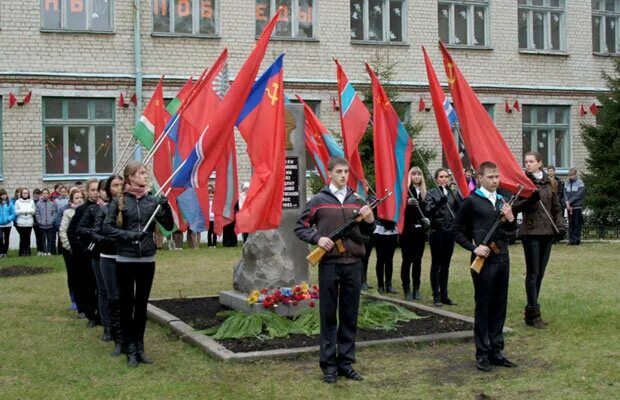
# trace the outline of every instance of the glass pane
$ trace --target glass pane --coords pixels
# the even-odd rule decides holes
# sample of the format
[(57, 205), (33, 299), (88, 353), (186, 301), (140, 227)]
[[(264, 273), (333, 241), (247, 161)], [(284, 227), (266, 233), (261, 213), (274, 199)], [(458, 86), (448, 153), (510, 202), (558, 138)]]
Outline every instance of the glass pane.
[(88, 119), (88, 101), (85, 99), (67, 99), (68, 109), (68, 119)]
[(551, 32), (551, 45), (552, 49), (557, 50), (561, 49), (560, 39), (561, 35), (560, 31), (561, 23), (561, 13), (551, 13), (551, 28), (550, 26)]
[(519, 13), (518, 29), (519, 31), (518, 37), (519, 44), (519, 48), (526, 49), (528, 48), (528, 16), (529, 12), (522, 9)]
[(605, 32), (606, 38), (606, 51), (610, 53), (616, 53), (616, 19), (609, 16), (606, 20)]
[(438, 24), (439, 36), (440, 40), (445, 43), (449, 43), (449, 12), (450, 6), (447, 4), (438, 4)]
[(394, 42), (403, 42), (403, 34), (404, 36), (403, 27), (403, 3), (400, 1), (390, 1), (390, 36), (389, 41)]
[(44, 108), (45, 112), (44, 119), (59, 119), (63, 118), (62, 107), (62, 103), (63, 103), (62, 99), (56, 98), (48, 98), (44, 100), (45, 107)]
[(558, 124), (568, 124), (568, 108), (564, 107), (556, 107), (554, 111), (555, 123)]
[(92, 6), (91, 23), (90, 29), (94, 30), (107, 31), (112, 31), (111, 14), (111, 0), (93, 0)]
[(104, 119), (109, 120), (113, 118), (113, 108), (114, 104), (113, 100), (105, 99), (98, 100), (91, 100), (94, 104), (95, 110), (95, 119)]
[(525, 154), (528, 152), (532, 150), (531, 139), (531, 135), (532, 133), (530, 129), (524, 129), (522, 135), (522, 160), (524, 164), (524, 162)]
[(532, 114), (534, 110), (531, 106), (523, 106), (522, 109), (523, 110), (522, 115), (522, 120), (523, 124), (527, 124), (532, 122)]
[(555, 157), (554, 164), (558, 167), (569, 167), (568, 162), (568, 136), (566, 130), (555, 130)]
[(58, 127), (46, 126), (45, 131), (44, 145), (45, 151), (45, 174), (62, 174), (64, 167), (63, 142), (63, 127)]
[(601, 39), (600, 35), (600, 31), (601, 17), (596, 16), (592, 16), (592, 40), (593, 52), (601, 52), (601, 48), (600, 43)]
[(383, 0), (368, 0), (369, 4), (369, 35), (368, 40), (379, 41), (383, 41), (383, 7), (382, 9)]
[(214, 35), (216, 33), (214, 1), (212, 0), (200, 0), (199, 5), (199, 33), (204, 34)]
[(42, 28), (49, 29), (60, 29), (61, 17), (61, 13), (60, 0), (56, 1), (51, 1), (41, 0), (42, 6), (41, 4), (42, 22)]
[(78, 1), (68, 1), (67, 8), (67, 17), (66, 28), (73, 30), (86, 30), (86, 5), (84, 1)]
[(298, 36), (304, 38), (313, 38), (313, 0), (298, 0)]
[(526, 5), (527, 4), (527, 0), (518, 0), (518, 4), (522, 5)]
[(532, 0), (532, 3), (531, 4), (535, 6), (542, 6), (543, 4), (543, 0)]
[(192, 33), (192, 15), (191, 0), (175, 0), (174, 21), (174, 28), (176, 33)]
[(276, 9), (281, 7), (282, 9), (280, 16), (276, 25), (275, 32), (276, 36), (292, 37), (291, 8), (291, 0), (276, 0)]
[(467, 32), (468, 10), (468, 6), (455, 5), (454, 23), (455, 37), (455, 44), (468, 44), (467, 39)]
[(473, 45), (486, 46), (485, 35), (485, 27), (486, 7), (474, 7), (474, 32)]
[(69, 173), (73, 174), (78, 173), (89, 173), (89, 154), (88, 141), (89, 133), (88, 135), (89, 128), (85, 126), (81, 127), (68, 127), (68, 140)]
[(536, 135), (536, 142), (533, 150), (540, 152), (543, 157), (543, 165), (549, 165), (549, 148), (548, 144), (549, 138), (549, 131), (545, 129), (538, 129)]
[(536, 114), (536, 120), (535, 122), (540, 124), (544, 124), (548, 123), (548, 112), (547, 107), (537, 107), (535, 108)]
[(169, 0), (153, 0), (153, 32), (157, 32), (170, 33), (170, 23), (169, 4)]
[(256, 32), (256, 36), (259, 36), (270, 19), (270, 4), (269, 0), (256, 0), (255, 13)]
[(549, 6), (550, 5), (552, 7), (560, 7), (560, 0), (550, 0)]
[(113, 150), (112, 127), (108, 126), (99, 126), (95, 128), (95, 173), (107, 173), (112, 171), (113, 167)]
[(534, 49), (544, 49), (544, 13), (540, 12), (533, 12), (533, 31)]
[(599, 6), (599, 0), (591, 0), (591, 4), (592, 10), (597, 10)]
[(606, 0), (605, 5), (605, 9), (608, 11), (615, 11), (615, 0)]

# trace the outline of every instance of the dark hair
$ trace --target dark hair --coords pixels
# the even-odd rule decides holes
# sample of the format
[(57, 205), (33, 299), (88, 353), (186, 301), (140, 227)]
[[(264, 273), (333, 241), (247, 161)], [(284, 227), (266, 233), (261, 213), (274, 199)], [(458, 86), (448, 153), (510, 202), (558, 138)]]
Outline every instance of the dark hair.
[(557, 168), (553, 165), (548, 165), (547, 168), (548, 170), (551, 169), (555, 171), (556, 169)]
[(445, 172), (449, 174), (448, 170), (445, 168), (441, 167), (437, 169), (436, 169), (434, 173), (434, 177), (436, 180), (441, 172)]
[(496, 164), (490, 161), (486, 161), (481, 163), (478, 169), (478, 175), (483, 177), (485, 173), (490, 170), (498, 170), (498, 168)]
[(48, 188), (44, 188), (40, 191), (42, 195), (43, 192), (47, 192), (49, 196), (50, 192)]
[[(114, 174), (105, 180), (100, 181), (100, 188), (99, 190), (105, 190), (106, 194), (108, 198), (108, 201), (111, 201), (114, 197), (111, 192), (111, 184), (113, 180), (117, 179), (123, 181), (123, 177), (117, 174)], [(101, 187), (102, 183), (104, 185), (103, 189)]]
[(3, 195), (7, 195), (6, 203), (10, 203), (10, 200), (7, 191), (4, 189), (0, 189), (0, 204), (4, 203), (3, 202), (1, 196)]
[(75, 181), (74, 184), (74, 186), (78, 186), (83, 185), (83, 182), (81, 181)]
[(42, 191), (40, 190), (42, 189), (36, 188), (32, 191), (33, 196), (34, 195), (40, 195)]
[(342, 165), (349, 166), (349, 163), (345, 158), (336, 156), (337, 157), (332, 157), (328, 160), (328, 164), (327, 167), (329, 171), (331, 171), (338, 165)]
[(54, 185), (54, 191), (56, 191), (63, 185), (60, 183), (58, 183)]

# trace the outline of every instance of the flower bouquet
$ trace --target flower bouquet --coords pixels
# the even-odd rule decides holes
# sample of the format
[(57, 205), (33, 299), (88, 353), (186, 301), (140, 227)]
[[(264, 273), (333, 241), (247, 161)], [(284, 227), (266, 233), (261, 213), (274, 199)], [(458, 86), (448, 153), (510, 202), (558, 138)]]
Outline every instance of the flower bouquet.
[(279, 288), (274, 290), (265, 288), (258, 290), (253, 290), (249, 295), (246, 301), (250, 304), (260, 304), (266, 309), (277, 307), (279, 304), (296, 306), (302, 301), (309, 300), (308, 306), (312, 308), (315, 304), (314, 300), (319, 299), (319, 289), (318, 285), (314, 285), (310, 286), (307, 282), (303, 282), (291, 288), (287, 287)]

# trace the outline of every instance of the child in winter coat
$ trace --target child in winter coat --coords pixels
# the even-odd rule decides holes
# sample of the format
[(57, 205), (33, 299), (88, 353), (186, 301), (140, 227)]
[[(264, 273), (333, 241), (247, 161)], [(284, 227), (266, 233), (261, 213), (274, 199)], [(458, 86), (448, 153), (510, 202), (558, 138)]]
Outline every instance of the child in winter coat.
[(5, 189), (0, 189), (0, 254), (0, 258), (5, 258), (8, 251), (10, 234), (11, 228), (15, 219), (15, 212), (14, 208)]
[(39, 200), (36, 204), (35, 220), (38, 224), (41, 231), (41, 255), (48, 256), (54, 251), (55, 243), (55, 233), (54, 226), (57, 210), (55, 203), (49, 198), (49, 189), (43, 188)]
[(20, 193), (20, 197), (16, 200), (14, 205), (16, 217), (15, 225), (20, 237), (19, 248), (19, 256), (31, 256), (30, 244), (30, 240), (33, 224), (34, 226), (34, 216), (36, 211), (34, 202), (30, 197), (30, 192), (28, 188), (23, 188)]

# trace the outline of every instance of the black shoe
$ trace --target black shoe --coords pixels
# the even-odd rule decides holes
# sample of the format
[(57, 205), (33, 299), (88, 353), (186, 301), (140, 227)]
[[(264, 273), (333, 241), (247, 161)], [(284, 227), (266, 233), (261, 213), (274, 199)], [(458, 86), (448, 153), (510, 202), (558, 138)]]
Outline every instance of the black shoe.
[(517, 367), (517, 365), (506, 358), (502, 357), (503, 358), (490, 358), (489, 362), (490, 362), (491, 365), (500, 366), (504, 367), (511, 368)]
[(343, 376), (347, 379), (358, 381), (362, 381), (365, 379), (361, 375), (351, 368), (350, 367), (346, 369), (340, 369), (338, 370), (338, 374), (339, 376)]
[(330, 384), (335, 383), (337, 380), (337, 375), (335, 371), (324, 372), (323, 380), (325, 383)]
[(438, 307), (442, 307), (443, 305), (442, 301), (440, 300), (442, 299), (436, 298), (434, 300), (434, 306)]
[(381, 286), (378, 287), (378, 292), (382, 294), (385, 292), (385, 289)]
[(138, 361), (136, 347), (137, 346), (133, 343), (129, 343), (126, 348), (127, 360), (127, 364), (128, 366), (133, 368), (137, 367), (139, 362)]
[(476, 362), (476, 368), (481, 371), (486, 372), (490, 372), (491, 370), (491, 368), (489, 360), (485, 358), (486, 359), (477, 359)]
[(101, 339), (102, 341), (107, 342), (112, 341), (112, 337), (109, 328), (104, 328), (104, 330)]
[(90, 328), (94, 328), (97, 324), (97, 322), (93, 319), (89, 319), (87, 323), (87, 326)]
[(138, 362), (146, 364), (153, 364), (153, 361), (145, 354), (144, 349), (144, 342), (137, 342), (136, 345), (136, 350)]
[(446, 305), (452, 305), (450, 306), (457, 305), (457, 303), (456, 303), (449, 298), (445, 298), (441, 300), (442, 303)]
[(415, 290), (413, 296), (414, 300), (422, 300), (422, 296), (419, 290)]
[(122, 343), (118, 342), (115, 345), (115, 347), (112, 353), (112, 356), (117, 357), (124, 353), (123, 347)]
[(367, 291), (369, 288), (366, 282), (363, 282), (361, 285), (361, 290), (363, 291)]
[(386, 292), (392, 294), (396, 294), (398, 293), (397, 290), (396, 290), (391, 286), (387, 286), (386, 288)]
[(413, 294), (409, 291), (405, 291), (404, 294), (404, 299), (407, 301), (413, 301)]

